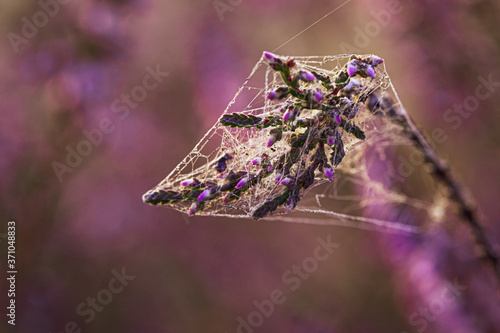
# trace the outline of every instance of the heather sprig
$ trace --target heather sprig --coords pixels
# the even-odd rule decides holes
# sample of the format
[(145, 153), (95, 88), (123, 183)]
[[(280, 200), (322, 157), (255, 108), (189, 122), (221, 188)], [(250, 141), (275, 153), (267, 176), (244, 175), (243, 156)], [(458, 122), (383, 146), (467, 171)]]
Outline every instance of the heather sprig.
[[(253, 219), (261, 218), (281, 207), (290, 212), (298, 203), (305, 190), (313, 184), (315, 179), (332, 180), (337, 167), (345, 156), (343, 134), (364, 141), (366, 137), (364, 131), (355, 123), (359, 103), (365, 102), (367, 98), (358, 95), (353, 88), (358, 84), (353, 77), (370, 78), (376, 77), (375, 67), (384, 60), (377, 57), (362, 57), (352, 56), (347, 64), (331, 75), (320, 74), (303, 67), (292, 58), (284, 58), (265, 51), (263, 58), (266, 63), (281, 78), (282, 84), (264, 94), (271, 111), (261, 115), (238, 112), (223, 115), (218, 122), (225, 127), (260, 131), (263, 140), (262, 155), (249, 158), (246, 167), (233, 162), (233, 152), (227, 152), (215, 159), (212, 167), (219, 175), (213, 179), (201, 180), (195, 178), (183, 179), (179, 184), (178, 191), (160, 189), (152, 190), (144, 195), (144, 201), (154, 205), (172, 203), (181, 201), (190, 204), (188, 212), (191, 216), (211, 205), (229, 205), (233, 201), (242, 199), (246, 192), (261, 186), (272, 184), (276, 186), (268, 197), (251, 210)], [(271, 181), (265, 180), (271, 175), (275, 175)]]

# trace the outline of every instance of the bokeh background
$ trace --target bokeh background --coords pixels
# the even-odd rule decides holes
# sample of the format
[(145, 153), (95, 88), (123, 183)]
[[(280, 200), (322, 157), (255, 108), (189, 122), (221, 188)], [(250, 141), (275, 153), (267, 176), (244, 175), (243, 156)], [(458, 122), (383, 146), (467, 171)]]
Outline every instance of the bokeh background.
[[(436, 147), (476, 199), (492, 242), (500, 240), (499, 184), (500, 147), (500, 86), (492, 86), (491, 94), (469, 113), (446, 112), (475, 94), (481, 77), (500, 82), (500, 2), (479, 0), (409, 1), (244, 0), (196, 1), (169, 0), (63, 1), (1, 1), (0, 13), (2, 44), (0, 51), (1, 118), (0, 123), (1, 233), (6, 233), (7, 220), (17, 221), (16, 326), (7, 324), (6, 241), (2, 237), (0, 332), (191, 332), (500, 332), (499, 298), (491, 270), (479, 261), (468, 229), (455, 222), (434, 226), (429, 233), (415, 237), (365, 231), (358, 229), (204, 217), (188, 217), (172, 210), (143, 205), (141, 195), (167, 175), (216, 121), (265, 49), (286, 55), (331, 55), (348, 52), (377, 54), (384, 58), (393, 82), (412, 117), (426, 133), (442, 127), (448, 138)], [(320, 237), (328, 236), (340, 246), (292, 291), (282, 279), (283, 274), (313, 255)], [(97, 129), (105, 118), (113, 127), (73, 168), (57, 177), (53, 162), (65, 163), (67, 153), (85, 139), (84, 131)], [(141, 85), (149, 67), (169, 74), (140, 101), (129, 106), (127, 112), (113, 101)], [(285, 302), (276, 305), (269, 316), (256, 315), (256, 304), (270, 299), (274, 289), (284, 291)], [(119, 292), (110, 293), (110, 281), (123, 269), (129, 278)], [(241, 321), (258, 323), (258, 327), (240, 326)], [(97, 297), (96, 310), (88, 303)]]

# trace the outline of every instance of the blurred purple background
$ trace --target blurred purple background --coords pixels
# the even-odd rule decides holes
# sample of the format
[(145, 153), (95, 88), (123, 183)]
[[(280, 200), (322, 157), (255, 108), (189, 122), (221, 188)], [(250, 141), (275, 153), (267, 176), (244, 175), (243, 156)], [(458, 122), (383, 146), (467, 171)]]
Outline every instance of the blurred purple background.
[[(489, 95), (473, 104), (481, 80), (500, 82), (500, 3), (493, 1), (281, 1), (266, 2), (261, 0), (171, 1), (136, 0), (92, 1), (2, 2), (1, 14), (3, 42), (0, 52), (1, 85), (0, 158), (1, 233), (7, 232), (7, 221), (16, 221), (16, 326), (7, 324), (7, 279), (1, 278), (2, 332), (262, 332), (500, 332), (499, 298), (490, 268), (478, 262), (469, 230), (456, 222), (456, 216), (427, 234), (412, 237), (344, 228), (218, 218), (188, 217), (172, 210), (152, 207), (141, 202), (142, 194), (166, 176), (212, 126), (265, 50), (272, 51), (334, 9), (342, 6), (275, 52), (284, 55), (333, 55), (347, 52), (376, 54), (384, 58), (392, 80), (409, 113), (426, 133), (442, 127), (448, 139), (436, 146), (477, 200), (492, 241), (500, 240), (499, 210), (500, 120), (500, 84), (489, 84)], [(314, 255), (319, 238), (340, 244), (304, 278), (292, 269)], [(6, 276), (6, 239), (2, 237), (2, 276)], [(279, 304), (269, 305), (276, 289), (282, 292)], [(66, 160), (71, 149), (88, 156), (73, 157)], [(285, 276), (295, 278), (294, 291)], [(462, 112), (453, 107), (466, 103)], [(90, 136), (95, 144), (84, 144)]]

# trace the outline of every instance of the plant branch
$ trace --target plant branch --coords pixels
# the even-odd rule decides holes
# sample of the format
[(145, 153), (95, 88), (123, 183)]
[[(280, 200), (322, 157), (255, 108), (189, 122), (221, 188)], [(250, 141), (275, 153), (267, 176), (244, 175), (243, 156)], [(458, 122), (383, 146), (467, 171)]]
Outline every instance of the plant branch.
[(492, 245), (486, 236), (487, 232), (479, 216), (477, 207), (467, 194), (464, 188), (453, 175), (451, 170), (447, 163), (439, 157), (437, 153), (422, 133), (418, 129), (413, 122), (404, 108), (396, 106), (393, 101), (386, 97), (381, 98), (374, 93), (375, 100), (368, 102), (368, 107), (375, 113), (377, 107), (382, 108), (393, 121), (403, 127), (406, 135), (416, 146), (423, 154), (425, 161), (433, 167), (432, 172), (434, 176), (446, 186), (449, 191), (450, 198), (458, 205), (462, 219), (467, 223), (472, 230), (476, 243), (481, 247), (485, 258), (491, 265), (500, 284), (500, 260)]

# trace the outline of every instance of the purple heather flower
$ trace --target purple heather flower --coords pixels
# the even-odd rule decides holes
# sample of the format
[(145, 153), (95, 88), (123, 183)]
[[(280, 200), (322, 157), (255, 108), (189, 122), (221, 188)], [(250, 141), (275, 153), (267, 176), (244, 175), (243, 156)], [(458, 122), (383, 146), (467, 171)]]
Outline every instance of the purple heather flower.
[(206, 201), (206, 200), (211, 198), (212, 197), (214, 193), (214, 189), (210, 188), (207, 188), (198, 196), (197, 201), (199, 202)]
[(316, 79), (314, 75), (308, 71), (302, 70), (300, 70), (297, 76), (300, 80), (308, 82), (312, 82)]
[(188, 211), (188, 215), (194, 215), (194, 214), (198, 208), (199, 207), (199, 203), (197, 202), (193, 202), (193, 203), (190, 207)]
[(275, 91), (271, 91), (267, 96), (267, 98), (271, 100), (278, 99), (278, 95)]
[(277, 56), (272, 53), (268, 52), (264, 52), (264, 56), (266, 60), (270, 62), (274, 62), (279, 60), (278, 56)]
[(268, 139), (267, 144), (267, 148), (269, 148), (274, 145), (274, 144), (277, 140), (278, 139), (278, 135), (277, 133), (273, 133), (273, 135), (272, 133)]
[(288, 93), (288, 88), (286, 87), (280, 87), (268, 93), (267, 98), (271, 100), (278, 100), (284, 98)]
[(280, 181), (280, 184), (285, 185), (286, 185), (290, 184), (293, 180), (292, 178), (288, 177), (285, 178)]
[(335, 114), (334, 118), (336, 122), (340, 124), (342, 121), (341, 116), (339, 114)]
[(315, 101), (319, 103), (322, 102), (323, 98), (323, 94), (318, 90), (317, 90), (313, 93), (313, 97)]
[(335, 137), (333, 136), (328, 136), (327, 140), (327, 144), (331, 146), (335, 143)]
[(333, 179), (334, 173), (332, 168), (330, 167), (326, 167), (325, 169), (324, 167), (324, 172), (325, 176), (331, 180)]
[(347, 72), (349, 76), (353, 76), (356, 75), (357, 69), (357, 65), (353, 62), (355, 61), (350, 61), (347, 65)]
[(286, 111), (283, 117), (283, 122), (286, 122), (293, 119), (294, 117), (295, 119), (295, 114), (294, 110), (290, 110)]
[(246, 177), (242, 178), (238, 183), (237, 182), (236, 189), (242, 189), (247, 186), (248, 177)]
[(283, 122), (285, 122), (292, 118), (292, 111), (291, 113), (289, 109), (288, 112), (287, 110), (283, 116)]
[(194, 186), (200, 184), (200, 182), (196, 179), (187, 179), (180, 182), (181, 187), (182, 186)]
[(384, 62), (384, 59), (383, 59), (379, 57), (374, 55), (373, 57), (372, 55), (371, 61), (374, 66), (378, 65)]
[(264, 52), (264, 57), (267, 62), (268, 62), (269, 66), (275, 70), (279, 70), (281, 66), (282, 64), (283, 66), (283, 61), (276, 55), (269, 52)]
[(268, 166), (267, 170), (268, 172), (272, 172), (274, 168), (272, 167), (274, 166), (269, 165), (271, 166)]
[(259, 158), (254, 158), (251, 162), (252, 165), (256, 165), (261, 163), (262, 162), (262, 158), (257, 157)]
[(376, 77), (376, 73), (374, 68), (371, 66), (369, 64), (365, 70), (365, 74), (370, 77), (374, 78)]

